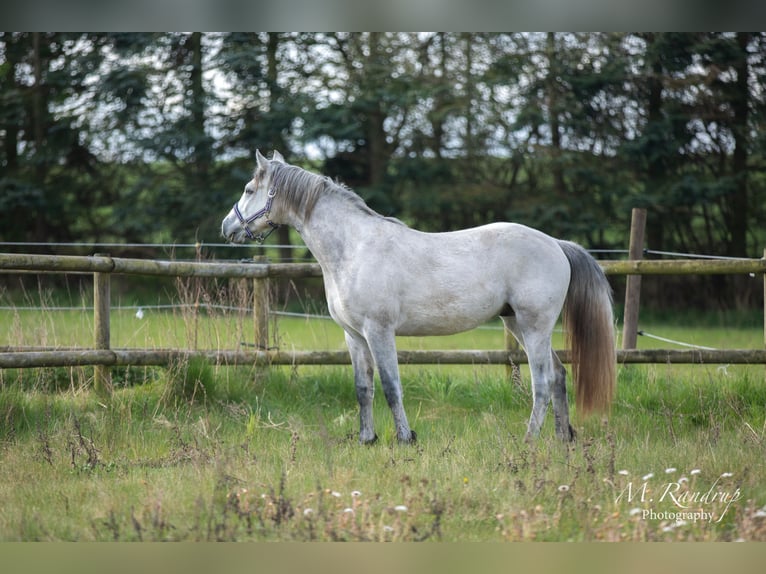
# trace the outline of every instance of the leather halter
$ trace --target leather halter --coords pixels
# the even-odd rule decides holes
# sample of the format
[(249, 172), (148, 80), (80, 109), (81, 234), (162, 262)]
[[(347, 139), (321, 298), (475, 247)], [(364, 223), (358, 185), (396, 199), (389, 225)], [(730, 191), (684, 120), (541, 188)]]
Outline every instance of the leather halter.
[[(271, 210), (273, 199), (277, 193), (272, 187), (268, 192), (267, 197), (267, 201), (264, 207), (248, 218), (245, 218), (238, 207), (238, 202), (233, 205), (233, 210), (244, 230), (248, 238), (261, 244), (275, 230), (281, 226), (275, 223), (268, 218)], [(266, 217), (266, 223), (272, 228), (266, 233), (260, 233), (256, 237), (249, 228), (249, 224), (263, 217)]]

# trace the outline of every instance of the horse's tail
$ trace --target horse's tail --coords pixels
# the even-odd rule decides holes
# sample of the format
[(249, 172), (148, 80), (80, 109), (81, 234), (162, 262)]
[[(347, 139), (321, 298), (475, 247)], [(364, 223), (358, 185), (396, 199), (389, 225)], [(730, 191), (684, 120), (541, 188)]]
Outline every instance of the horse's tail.
[(570, 263), (571, 277), (563, 314), (564, 324), (568, 341), (571, 346), (571, 363), (578, 411), (587, 414), (594, 411), (601, 412), (608, 411), (614, 394), (616, 375), (616, 357), (611, 288), (603, 271), (595, 259), (582, 246), (566, 241), (558, 241)]

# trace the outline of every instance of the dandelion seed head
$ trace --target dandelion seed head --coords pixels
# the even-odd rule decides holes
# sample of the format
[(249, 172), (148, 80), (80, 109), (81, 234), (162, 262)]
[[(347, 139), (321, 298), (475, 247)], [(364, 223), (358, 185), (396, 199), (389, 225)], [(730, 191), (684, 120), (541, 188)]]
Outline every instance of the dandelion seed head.
[(331, 496), (337, 498), (341, 497), (341, 494), (339, 492), (335, 491), (331, 491)]
[(629, 511), (629, 515), (631, 516), (635, 516), (642, 513), (643, 511), (641, 508), (635, 507)]
[(701, 473), (701, 470), (697, 468), (693, 469), (690, 472), (691, 475), (697, 475)]
[(729, 472), (725, 472), (721, 474), (722, 479), (723, 478), (729, 478), (733, 476), (733, 473)]
[(665, 473), (667, 474), (671, 474), (675, 472), (676, 472), (677, 469), (674, 467), (670, 467), (665, 469)]
[(361, 496), (361, 492), (357, 490), (355, 490), (351, 492), (351, 496), (355, 498)]
[(354, 514), (354, 509), (349, 507), (348, 507), (343, 510), (343, 513), (350, 514)]
[(565, 484), (563, 484), (558, 486), (558, 491), (561, 493), (565, 493), (569, 491), (570, 489), (569, 485)]
[(398, 512), (405, 512), (408, 510), (407, 506), (403, 505), (398, 505), (394, 507), (394, 510)]
[(619, 470), (617, 474), (624, 476), (628, 476), (630, 472), (624, 469), (623, 470)]
[(646, 481), (654, 477), (654, 473), (650, 472), (642, 477), (642, 481)]
[(303, 512), (303, 514), (305, 517), (309, 516), (313, 513), (313, 509), (311, 508), (305, 508)]

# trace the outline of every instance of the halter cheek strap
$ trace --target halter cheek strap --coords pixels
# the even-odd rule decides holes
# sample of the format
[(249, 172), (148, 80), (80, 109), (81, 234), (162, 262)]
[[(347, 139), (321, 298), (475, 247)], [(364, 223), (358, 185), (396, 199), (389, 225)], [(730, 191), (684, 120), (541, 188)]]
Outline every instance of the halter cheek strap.
[[(238, 207), (238, 202), (233, 205), (233, 210), (239, 221), (243, 227), (248, 238), (261, 244), (275, 230), (280, 226), (268, 218), (271, 210), (273, 199), (276, 193), (272, 187), (267, 194), (267, 201), (264, 207), (248, 218), (245, 218)], [(263, 217), (266, 217), (266, 222), (271, 228), (266, 234), (262, 233), (256, 236), (252, 232), (249, 228), (249, 224)]]

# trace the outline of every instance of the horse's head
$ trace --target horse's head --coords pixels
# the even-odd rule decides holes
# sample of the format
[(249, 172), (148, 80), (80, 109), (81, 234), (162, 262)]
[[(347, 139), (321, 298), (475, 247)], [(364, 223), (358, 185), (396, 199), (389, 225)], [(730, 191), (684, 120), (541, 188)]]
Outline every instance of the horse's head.
[(267, 159), (256, 150), (256, 157), (257, 165), (252, 180), (247, 183), (239, 200), (222, 221), (221, 231), (224, 238), (228, 241), (234, 243), (243, 243), (248, 240), (263, 241), (268, 234), (279, 226), (269, 218), (275, 191), (271, 186), (273, 163), (285, 163), (282, 156), (278, 151), (273, 152), (272, 160)]

